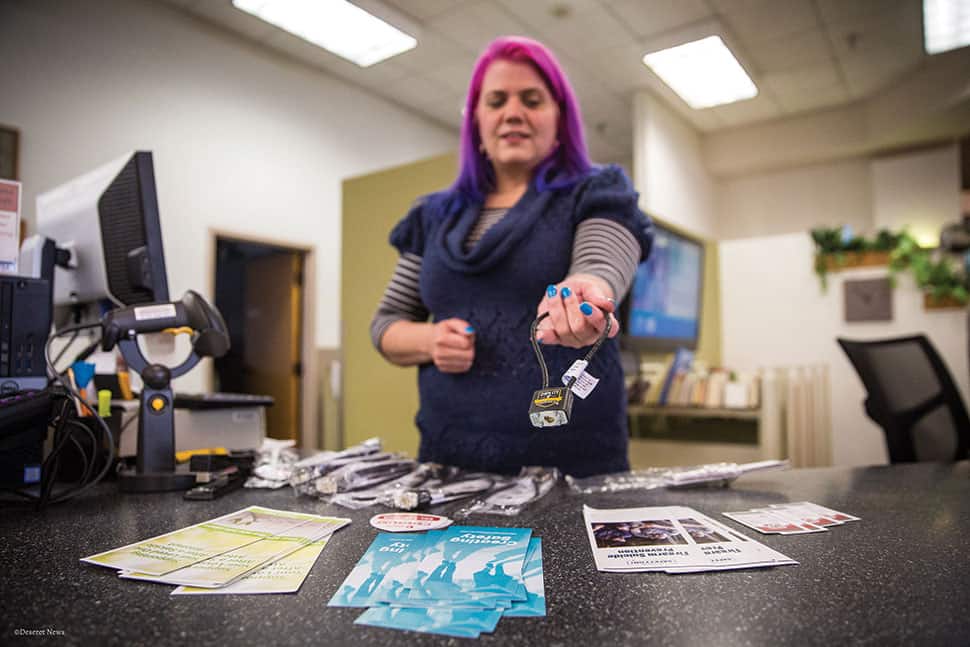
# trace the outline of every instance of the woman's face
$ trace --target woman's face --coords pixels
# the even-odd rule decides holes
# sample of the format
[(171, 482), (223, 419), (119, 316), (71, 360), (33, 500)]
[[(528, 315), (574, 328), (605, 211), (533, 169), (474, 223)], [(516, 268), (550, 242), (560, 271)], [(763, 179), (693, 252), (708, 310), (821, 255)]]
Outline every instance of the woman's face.
[(557, 129), (559, 118), (559, 108), (542, 78), (531, 64), (497, 59), (488, 68), (484, 76), (479, 100), (475, 112), (480, 137), (486, 152), (497, 173), (508, 171), (532, 170), (549, 155), (557, 144)]

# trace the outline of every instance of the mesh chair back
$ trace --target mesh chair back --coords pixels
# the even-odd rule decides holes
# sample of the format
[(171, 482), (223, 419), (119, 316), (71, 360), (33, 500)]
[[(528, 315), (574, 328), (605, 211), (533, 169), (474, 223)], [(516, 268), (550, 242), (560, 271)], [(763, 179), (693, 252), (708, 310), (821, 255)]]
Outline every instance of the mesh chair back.
[(936, 350), (924, 335), (873, 341), (854, 341), (841, 338), (837, 340), (858, 373), (868, 394), (865, 404), (866, 414), (884, 429), (891, 463), (926, 460), (956, 460), (967, 458), (970, 447), (970, 417), (950, 374)]

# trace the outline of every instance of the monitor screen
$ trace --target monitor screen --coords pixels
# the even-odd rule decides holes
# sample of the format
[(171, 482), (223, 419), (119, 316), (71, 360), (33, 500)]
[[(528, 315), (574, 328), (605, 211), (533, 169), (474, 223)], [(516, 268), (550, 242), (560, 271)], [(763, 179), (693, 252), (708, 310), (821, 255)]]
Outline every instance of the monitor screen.
[(655, 236), (651, 252), (647, 260), (640, 264), (626, 302), (624, 347), (647, 352), (666, 352), (681, 348), (696, 349), (699, 335), (704, 255), (702, 243), (672, 231), (658, 224), (655, 229)]
[(54, 274), (53, 296), (55, 305), (86, 305), (107, 299), (119, 306), (168, 301), (169, 297), (159, 218), (152, 154), (140, 151), (128, 154), (42, 194), (37, 197), (37, 229), (39, 235), (53, 240), (57, 247), (71, 253), (66, 267), (57, 267)]

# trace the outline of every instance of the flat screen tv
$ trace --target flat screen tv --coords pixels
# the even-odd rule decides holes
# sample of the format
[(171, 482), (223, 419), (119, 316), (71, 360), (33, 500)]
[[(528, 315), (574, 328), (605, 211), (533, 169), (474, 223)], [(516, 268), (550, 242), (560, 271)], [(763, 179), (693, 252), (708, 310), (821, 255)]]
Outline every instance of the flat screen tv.
[(654, 243), (648, 259), (639, 265), (633, 284), (621, 310), (621, 316), (624, 323), (622, 345), (627, 350), (643, 352), (669, 352), (681, 348), (696, 350), (699, 338), (703, 283), (704, 249), (702, 242), (656, 223)]

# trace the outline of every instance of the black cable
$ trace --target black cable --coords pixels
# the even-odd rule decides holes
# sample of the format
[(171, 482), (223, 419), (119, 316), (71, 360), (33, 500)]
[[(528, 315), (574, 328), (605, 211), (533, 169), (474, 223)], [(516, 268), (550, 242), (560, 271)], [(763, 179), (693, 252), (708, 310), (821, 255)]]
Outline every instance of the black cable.
[[(540, 348), (537, 341), (536, 334), (539, 323), (549, 316), (549, 312), (544, 312), (537, 317), (533, 322), (530, 329), (530, 341), (538, 361), (542, 375), (542, 388), (545, 389), (549, 387), (549, 379), (548, 370)], [(588, 363), (596, 353), (608, 337), (612, 326), (612, 318), (607, 312), (606, 317), (606, 325), (603, 332), (584, 357), (582, 361)], [(570, 389), (579, 375), (573, 375), (565, 386)]]
[[(91, 460), (88, 462), (86, 453), (81, 450), (84, 454), (85, 468), (81, 482), (85, 482), (89, 479), (96, 464), (99, 452), (98, 441), (93, 431), (86, 425), (77, 419), (68, 420), (68, 424), (81, 429), (87, 434), (91, 442), (92, 454)], [(80, 450), (80, 444), (75, 441)]]
[[(113, 434), (104, 420), (99, 416), (93, 414), (93, 418), (99, 424), (107, 442), (107, 454), (105, 465), (95, 478), (71, 491), (49, 499), (51, 503), (62, 502), (89, 490), (103, 479), (110, 469), (115, 457)], [(70, 395), (74, 401), (82, 403), (82, 406), (90, 408), (83, 400), (80, 395), (61, 374), (57, 372), (50, 358), (50, 349), (52, 341), (58, 337), (77, 331), (100, 327), (99, 323), (67, 327), (53, 334), (45, 344), (44, 352), (48, 370), (52, 373), (54, 378)], [(44, 505), (49, 501), (42, 501), (40, 505)], [(55, 456), (55, 466), (58, 461)], [(97, 452), (97, 443), (94, 444)]]
[(78, 338), (80, 331), (74, 331), (71, 337), (63, 348), (59, 351), (58, 355), (54, 358), (52, 363), (56, 366), (56, 365), (62, 358), (66, 352), (76, 340)]

